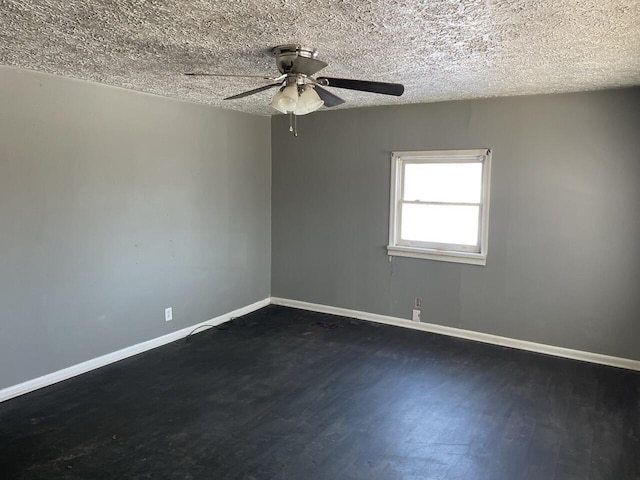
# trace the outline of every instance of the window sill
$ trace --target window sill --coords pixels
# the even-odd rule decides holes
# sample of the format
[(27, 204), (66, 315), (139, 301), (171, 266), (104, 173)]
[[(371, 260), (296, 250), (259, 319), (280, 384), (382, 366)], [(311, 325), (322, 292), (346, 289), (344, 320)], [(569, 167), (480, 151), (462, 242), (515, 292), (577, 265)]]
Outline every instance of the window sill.
[(415, 258), (448, 262), (486, 266), (486, 254), (460, 252), (446, 251), (442, 251), (430, 249), (416, 248), (401, 246), (387, 246), (387, 251), (389, 256), (398, 256)]

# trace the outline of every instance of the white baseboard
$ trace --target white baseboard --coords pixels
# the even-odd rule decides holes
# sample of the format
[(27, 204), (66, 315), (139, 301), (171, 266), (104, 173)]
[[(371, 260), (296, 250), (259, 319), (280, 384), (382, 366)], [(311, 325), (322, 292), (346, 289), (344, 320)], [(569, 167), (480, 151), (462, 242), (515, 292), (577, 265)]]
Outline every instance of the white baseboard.
[(640, 371), (640, 361), (549, 345), (467, 330), (434, 324), (413, 322), (409, 320), (366, 312), (276, 297), (271, 297), (271, 303), (278, 305), (348, 317), (408, 328), (486, 343), (555, 356), (633, 370)]
[(16, 397), (79, 375), (132, 356), (172, 342), (185, 337), (197, 328), (196, 334), (208, 329), (226, 322), (234, 318), (253, 312), (270, 304), (271, 299), (267, 298), (219, 316), (207, 321), (125, 348), (72, 366), (4, 389), (0, 390), (0, 402)]
[(0, 402), (28, 393), (138, 354), (183, 338), (196, 329), (196, 333), (204, 331), (212, 326), (216, 326), (235, 318), (252, 312), (271, 304), (348, 317), (461, 338), (502, 346), (605, 365), (640, 371), (640, 361), (527, 341), (429, 323), (419, 323), (404, 319), (355, 310), (275, 297), (271, 297), (240, 308), (209, 320), (105, 355), (72, 366), (4, 389), (0, 390)]

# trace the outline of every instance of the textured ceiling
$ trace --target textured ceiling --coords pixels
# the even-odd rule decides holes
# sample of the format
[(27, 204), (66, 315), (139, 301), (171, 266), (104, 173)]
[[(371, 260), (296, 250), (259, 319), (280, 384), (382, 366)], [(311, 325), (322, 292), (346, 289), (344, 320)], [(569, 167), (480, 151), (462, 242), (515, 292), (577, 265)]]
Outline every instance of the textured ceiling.
[(330, 64), (321, 75), (405, 83), (407, 93), (401, 98), (331, 89), (348, 101), (341, 108), (370, 105), (427, 102), (467, 98), (587, 90), (640, 84), (640, 0), (197, 0), (48, 0), (32, 1), (0, 0), (0, 63), (258, 114), (278, 113), (266, 106), (274, 92), (265, 92), (239, 100), (223, 102), (223, 98), (267, 83), (257, 79), (225, 79), (182, 76), (182, 72), (199, 71), (242, 74), (277, 74), (274, 59), (267, 54), (270, 47), (285, 43), (298, 43), (318, 48), (320, 58)]

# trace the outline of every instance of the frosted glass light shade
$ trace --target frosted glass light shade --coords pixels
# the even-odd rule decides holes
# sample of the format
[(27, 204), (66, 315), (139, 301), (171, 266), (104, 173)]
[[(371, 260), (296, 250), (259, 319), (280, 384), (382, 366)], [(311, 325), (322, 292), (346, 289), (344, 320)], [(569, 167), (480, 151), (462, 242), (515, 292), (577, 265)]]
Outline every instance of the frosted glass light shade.
[(271, 107), (286, 114), (286, 110), (281, 106), (282, 92), (278, 91), (274, 96), (270, 104)]
[(298, 94), (297, 85), (293, 84), (286, 87), (281, 91), (277, 92), (272, 101), (270, 105), (277, 110), (283, 113), (288, 113), (294, 111), (298, 102)]
[(291, 101), (291, 99), (284, 96), (282, 91), (278, 91), (274, 96), (270, 104), (270, 106), (279, 111), (283, 113), (288, 113), (293, 108), (295, 108), (295, 103)]
[(292, 111), (294, 110), (299, 98), (298, 93), (298, 88), (296, 84), (292, 84), (287, 86), (282, 92), (283, 96), (283, 99), (286, 103), (287, 111)]
[(320, 108), (324, 103), (324, 102), (318, 95), (313, 88), (307, 86), (302, 93), (299, 98), (294, 112), (295, 115), (304, 115), (312, 112)]

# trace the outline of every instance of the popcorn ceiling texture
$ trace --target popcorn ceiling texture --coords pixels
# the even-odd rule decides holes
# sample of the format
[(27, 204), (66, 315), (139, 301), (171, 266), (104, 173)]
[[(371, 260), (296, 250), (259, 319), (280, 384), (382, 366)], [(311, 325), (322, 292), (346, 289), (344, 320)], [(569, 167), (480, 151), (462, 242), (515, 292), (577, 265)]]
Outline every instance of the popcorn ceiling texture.
[(201, 71), (236, 74), (278, 74), (274, 60), (267, 52), (274, 45), (296, 42), (320, 50), (319, 58), (329, 63), (320, 75), (404, 83), (407, 92), (401, 98), (335, 89), (330, 89), (348, 102), (340, 108), (374, 105), (429, 102), (456, 99), (587, 90), (640, 84), (640, 1), (636, 0), (290, 0), (48, 0), (32, 1), (0, 0), (0, 64), (19, 67), (264, 115), (278, 113), (268, 107), (273, 90), (235, 101), (222, 101), (224, 97), (264, 85), (265, 80), (185, 77), (182, 72)]

